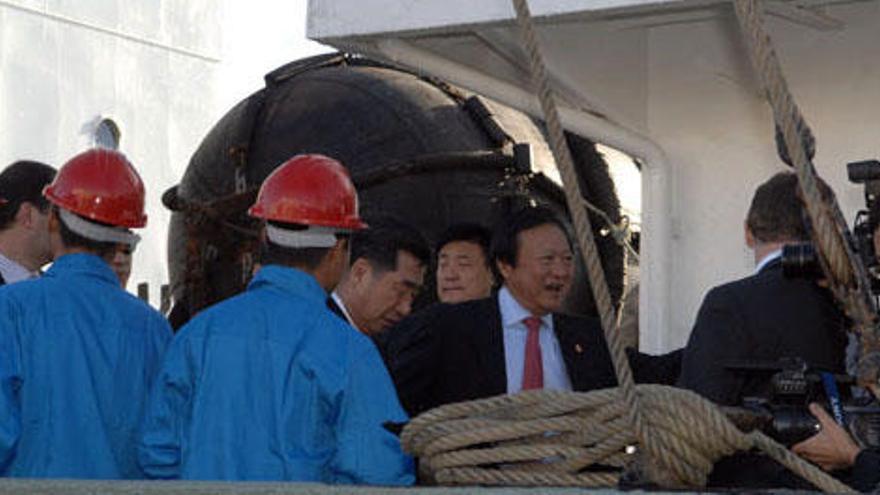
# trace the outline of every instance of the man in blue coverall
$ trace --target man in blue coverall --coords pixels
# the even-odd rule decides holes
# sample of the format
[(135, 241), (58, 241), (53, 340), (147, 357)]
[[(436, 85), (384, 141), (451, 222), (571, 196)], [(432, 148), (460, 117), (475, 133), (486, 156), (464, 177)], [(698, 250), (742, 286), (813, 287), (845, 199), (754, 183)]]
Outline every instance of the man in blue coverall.
[(93, 149), (69, 160), (43, 192), (51, 204), (48, 222), (50, 243), (55, 262), (41, 278), (5, 286), (0, 289), (0, 475), (22, 477), (97, 478), (130, 478), (140, 476), (136, 458), (137, 429), (147, 394), (164, 350), (171, 338), (171, 328), (159, 313), (123, 290), (106, 260), (114, 254), (118, 244), (134, 245), (139, 237), (129, 229), (145, 226), (143, 182), (125, 157), (114, 151)]
[(337, 284), (348, 264), (348, 233), (366, 227), (358, 217), (356, 192), (342, 164), (322, 155), (299, 155), (282, 164), (264, 181), (250, 215), (266, 221), (261, 240), (261, 267), (245, 292), (205, 310), (180, 330), (166, 355), (146, 410), (138, 458), (147, 477), (164, 478), (247, 480), (283, 480), (354, 484), (402, 485), (414, 482), (412, 460), (402, 453), (398, 439), (383, 428), (383, 423), (406, 421), (383, 362), (369, 339), (329, 311), (325, 303), (328, 291)]

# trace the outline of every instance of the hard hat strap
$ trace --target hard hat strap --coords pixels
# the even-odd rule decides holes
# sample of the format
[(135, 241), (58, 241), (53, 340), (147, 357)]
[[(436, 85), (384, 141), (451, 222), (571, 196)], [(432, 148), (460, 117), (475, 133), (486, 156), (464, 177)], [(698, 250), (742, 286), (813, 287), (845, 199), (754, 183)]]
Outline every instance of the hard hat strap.
[(329, 248), (334, 246), (337, 241), (336, 234), (343, 232), (339, 229), (330, 227), (316, 226), (312, 226), (304, 230), (290, 230), (281, 228), (268, 223), (266, 225), (266, 234), (268, 239), (275, 244), (290, 248)]
[(126, 244), (134, 248), (140, 240), (140, 236), (125, 229), (98, 224), (85, 219), (63, 208), (58, 209), (60, 220), (72, 231), (82, 236), (95, 241), (120, 244)]

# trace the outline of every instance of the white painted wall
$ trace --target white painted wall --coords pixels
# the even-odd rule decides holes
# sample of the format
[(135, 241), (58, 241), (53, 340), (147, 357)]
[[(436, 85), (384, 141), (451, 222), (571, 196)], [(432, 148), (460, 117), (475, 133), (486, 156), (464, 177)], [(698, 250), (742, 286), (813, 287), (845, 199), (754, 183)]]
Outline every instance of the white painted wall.
[[(730, 15), (705, 22), (651, 29), (649, 34), (648, 133), (664, 147), (674, 165), (672, 264), (671, 288), (676, 297), (666, 337), (656, 342), (656, 348), (669, 348), (684, 344), (703, 296), (708, 287), (752, 273), (753, 257), (744, 245), (742, 225), (754, 188), (775, 172), (786, 168), (777, 158), (771, 139), (773, 130), (771, 112), (755, 84), (747, 56), (737, 37), (736, 22), (731, 11)], [(818, 139), (818, 149), (815, 164), (820, 174), (831, 184), (849, 221), (863, 204), (862, 188), (847, 182), (845, 163), (880, 156), (880, 121), (875, 114), (880, 105), (880, 66), (872, 62), (880, 59), (880, 1), (828, 7), (828, 14), (847, 23), (845, 32), (822, 32), (771, 17), (768, 27), (774, 39), (793, 93)]]
[(92, 144), (89, 133), (100, 115), (113, 118), (122, 130), (121, 150), (128, 155), (146, 181), (149, 222), (135, 256), (130, 291), (140, 282), (149, 282), (152, 302), (157, 305), (160, 285), (167, 282), (166, 251), (167, 226), (170, 215), (160, 203), (161, 193), (180, 179), (190, 157), (208, 130), (234, 103), (261, 87), (263, 73), (291, 60), (327, 49), (304, 39), (305, 3), (280, 0), (241, 2), (235, 0), (0, 0), (0, 167), (20, 158), (37, 159), (57, 166)]

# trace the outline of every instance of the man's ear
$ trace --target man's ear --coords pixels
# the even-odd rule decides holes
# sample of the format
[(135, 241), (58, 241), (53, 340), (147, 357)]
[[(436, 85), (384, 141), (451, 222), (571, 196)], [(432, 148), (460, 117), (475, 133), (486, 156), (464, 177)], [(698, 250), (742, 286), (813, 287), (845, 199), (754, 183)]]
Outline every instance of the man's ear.
[(362, 284), (372, 273), (372, 267), (367, 259), (361, 257), (352, 262), (349, 270), (348, 277), (351, 282), (356, 286)]
[(60, 224), (60, 220), (57, 214), (57, 210), (53, 209), (49, 211), (48, 224), (48, 229), (50, 233), (60, 232), (61, 229)]
[(508, 278), (513, 269), (513, 267), (505, 262), (500, 260), (496, 261), (496, 265), (498, 272), (501, 276), (501, 280), (498, 282), (502, 282)]
[(25, 201), (20, 204), (15, 216), (16, 223), (25, 227), (31, 227), (34, 223), (33, 215), (37, 213), (38, 211), (32, 203)]
[(754, 249), (757, 244), (756, 240), (753, 233), (746, 222), (744, 222), (744, 234), (746, 243), (749, 248)]
[(348, 268), (348, 250), (346, 241), (342, 239), (338, 239), (335, 245), (331, 248), (330, 248), (325, 256), (325, 260), (340, 267), (342, 273), (344, 274)]

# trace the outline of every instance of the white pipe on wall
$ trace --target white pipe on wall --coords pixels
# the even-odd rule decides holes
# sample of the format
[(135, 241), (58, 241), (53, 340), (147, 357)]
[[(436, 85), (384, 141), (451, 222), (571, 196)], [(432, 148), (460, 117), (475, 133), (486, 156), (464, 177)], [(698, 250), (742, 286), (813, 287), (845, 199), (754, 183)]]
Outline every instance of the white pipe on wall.
[[(570, 131), (618, 149), (642, 160), (644, 167), (642, 171), (643, 198), (639, 309), (640, 331), (640, 346), (645, 352), (655, 353), (667, 351), (670, 340), (669, 316), (671, 279), (669, 269), (672, 260), (670, 246), (672, 241), (670, 184), (671, 168), (661, 147), (641, 134), (585, 112), (561, 106), (559, 111), (563, 126)], [(532, 93), (512, 84), (496, 79), (470, 67), (439, 56), (400, 39), (385, 39), (374, 42), (331, 42), (336, 46), (344, 45), (355, 52), (373, 55), (443, 79), (520, 110), (538, 119), (543, 119), (539, 101)], [(582, 95), (585, 101), (593, 101), (586, 95)]]

